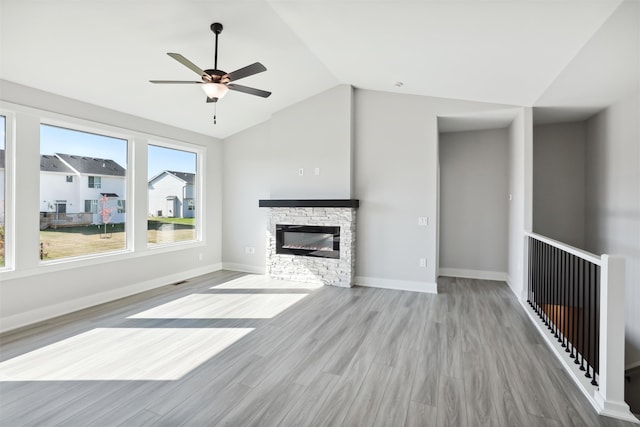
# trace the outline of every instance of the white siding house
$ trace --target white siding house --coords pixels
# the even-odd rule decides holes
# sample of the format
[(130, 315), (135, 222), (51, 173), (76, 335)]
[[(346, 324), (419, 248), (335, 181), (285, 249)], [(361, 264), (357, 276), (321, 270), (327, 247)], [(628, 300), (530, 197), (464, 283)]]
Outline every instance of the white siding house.
[(175, 171), (165, 171), (155, 176), (148, 181), (148, 215), (151, 217), (164, 217), (191, 218), (195, 217), (195, 213), (194, 182), (195, 174)]
[[(126, 170), (114, 161), (109, 159), (103, 159), (57, 153), (53, 155), (42, 155), (40, 167), (40, 205), (41, 219), (48, 218), (53, 214), (59, 224), (67, 224), (77, 220), (84, 223), (99, 224), (104, 221), (99, 213), (103, 205), (101, 201), (106, 195), (106, 207), (110, 209), (109, 223), (120, 223), (125, 222), (126, 178)], [(81, 213), (89, 213), (93, 215), (82, 215), (82, 219), (78, 220)]]

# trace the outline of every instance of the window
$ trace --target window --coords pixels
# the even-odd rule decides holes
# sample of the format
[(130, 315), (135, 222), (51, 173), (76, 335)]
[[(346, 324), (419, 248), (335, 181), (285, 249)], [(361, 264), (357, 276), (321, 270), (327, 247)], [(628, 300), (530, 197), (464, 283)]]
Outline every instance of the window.
[(93, 176), (89, 176), (88, 179), (88, 188), (101, 188), (101, 177)]
[(125, 198), (127, 189), (127, 140), (110, 136), (50, 125), (42, 123), (40, 135), (40, 227), (41, 259), (45, 261), (103, 253), (126, 249), (125, 214), (121, 212), (114, 196)]
[(85, 200), (85, 205), (84, 212), (87, 213), (92, 213), (97, 214), (98, 212), (98, 200)]
[(5, 267), (5, 190), (5, 173), (6, 165), (5, 167), (6, 159), (5, 153), (6, 137), (6, 116), (0, 116), (0, 267)]
[(125, 205), (125, 200), (117, 200), (117, 212), (120, 213), (124, 213), (126, 212)]
[(199, 175), (197, 171), (198, 153), (184, 149), (171, 148), (163, 146), (149, 145), (148, 152), (148, 223), (147, 240), (150, 245), (197, 240), (197, 217), (195, 208), (197, 201)]

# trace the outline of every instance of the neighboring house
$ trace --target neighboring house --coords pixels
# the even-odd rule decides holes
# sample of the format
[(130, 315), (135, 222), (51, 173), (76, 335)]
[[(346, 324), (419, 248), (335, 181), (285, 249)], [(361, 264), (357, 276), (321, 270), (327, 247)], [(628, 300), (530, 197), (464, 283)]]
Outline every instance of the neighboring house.
[(109, 223), (121, 223), (125, 221), (126, 178), (126, 170), (113, 160), (57, 153), (53, 155), (41, 155), (40, 166), (40, 203), (41, 221), (53, 215), (59, 225), (69, 225), (75, 223), (84, 223), (99, 224), (104, 221), (99, 213), (102, 207), (101, 199), (106, 196), (108, 201), (106, 207), (111, 209)]
[(194, 185), (195, 174), (182, 172), (165, 170), (161, 173), (151, 178), (148, 182), (148, 215), (160, 217), (195, 218)]

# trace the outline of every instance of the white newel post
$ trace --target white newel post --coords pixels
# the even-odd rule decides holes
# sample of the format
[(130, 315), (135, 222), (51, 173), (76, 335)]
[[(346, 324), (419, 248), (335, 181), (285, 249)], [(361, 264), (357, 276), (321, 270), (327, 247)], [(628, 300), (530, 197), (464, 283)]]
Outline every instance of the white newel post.
[(630, 411), (629, 407), (624, 400), (625, 332), (625, 297), (624, 293), (625, 285), (625, 257), (604, 254), (601, 258), (600, 305), (599, 387), (594, 396), (601, 415), (605, 415), (634, 422), (640, 423)]

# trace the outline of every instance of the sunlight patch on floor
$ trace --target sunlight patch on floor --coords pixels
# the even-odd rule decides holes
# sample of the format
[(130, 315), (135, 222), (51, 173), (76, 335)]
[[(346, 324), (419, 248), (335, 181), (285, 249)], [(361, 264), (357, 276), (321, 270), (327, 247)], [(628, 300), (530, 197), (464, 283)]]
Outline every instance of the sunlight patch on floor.
[(97, 328), (0, 363), (0, 381), (76, 381), (99, 380), (177, 380), (251, 332), (252, 328), (114, 328)]
[(263, 275), (249, 275), (231, 280), (213, 287), (210, 289), (285, 289), (308, 290), (314, 290), (322, 287), (322, 283), (307, 283), (285, 280), (273, 279)]
[(161, 319), (265, 319), (274, 317), (307, 296), (306, 294), (192, 294), (127, 317), (131, 319), (146, 319), (150, 318)]

